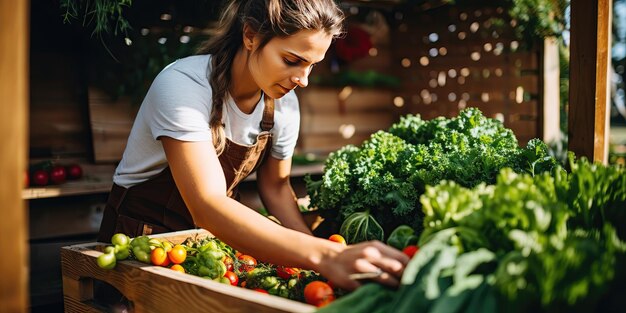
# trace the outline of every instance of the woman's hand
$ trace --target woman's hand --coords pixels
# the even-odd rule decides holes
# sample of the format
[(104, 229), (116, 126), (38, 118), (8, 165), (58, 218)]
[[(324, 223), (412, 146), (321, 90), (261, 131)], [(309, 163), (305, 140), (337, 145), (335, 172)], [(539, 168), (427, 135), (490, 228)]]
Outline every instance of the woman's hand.
[(335, 285), (348, 290), (353, 290), (361, 285), (361, 281), (349, 278), (351, 274), (362, 273), (373, 273), (380, 272), (379, 276), (370, 279), (392, 287), (398, 286), (400, 278), (409, 259), (407, 256), (400, 251), (379, 241), (370, 241), (353, 245), (345, 246), (334, 243), (336, 246), (331, 252), (320, 260), (318, 271)]

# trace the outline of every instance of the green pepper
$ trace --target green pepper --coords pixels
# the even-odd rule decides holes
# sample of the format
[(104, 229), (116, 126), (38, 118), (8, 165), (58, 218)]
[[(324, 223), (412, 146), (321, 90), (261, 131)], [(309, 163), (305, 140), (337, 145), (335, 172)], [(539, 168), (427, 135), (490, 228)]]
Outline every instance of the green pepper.
[(145, 249), (140, 246), (136, 246), (132, 248), (132, 250), (133, 254), (138, 261), (145, 263), (150, 264), (150, 257), (149, 253), (144, 250)]

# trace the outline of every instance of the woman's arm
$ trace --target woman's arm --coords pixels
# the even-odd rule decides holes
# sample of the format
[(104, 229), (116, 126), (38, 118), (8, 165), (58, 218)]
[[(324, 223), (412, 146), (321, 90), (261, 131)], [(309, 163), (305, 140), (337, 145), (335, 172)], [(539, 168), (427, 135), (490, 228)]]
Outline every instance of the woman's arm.
[(297, 199), (290, 183), (291, 159), (279, 160), (269, 155), (257, 172), (257, 182), (260, 196), (269, 213), (278, 219), (283, 226), (311, 235), (311, 232), (304, 221), (297, 204)]
[(333, 281), (337, 286), (348, 289), (355, 289), (360, 284), (348, 278), (349, 274), (357, 272), (369, 272), (380, 268), (385, 272), (376, 280), (389, 285), (397, 285), (399, 277), (408, 258), (398, 251), (379, 242), (369, 242), (347, 247), (331, 241), (317, 238), (279, 225), (262, 216), (253, 210), (226, 196), (226, 183), (218, 158), (210, 141), (202, 142), (185, 142), (162, 136), (161, 139), (175, 182), (196, 224), (210, 232), (236, 249), (252, 255), (264, 261), (282, 265), (312, 269)]

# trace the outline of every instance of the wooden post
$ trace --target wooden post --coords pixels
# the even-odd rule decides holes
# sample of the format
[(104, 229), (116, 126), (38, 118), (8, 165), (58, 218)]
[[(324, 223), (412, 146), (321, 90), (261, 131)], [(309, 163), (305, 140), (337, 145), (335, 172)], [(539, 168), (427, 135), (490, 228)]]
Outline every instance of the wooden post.
[(608, 157), (608, 116), (609, 112), (608, 69), (610, 58), (611, 15), (611, 0), (571, 0), (571, 28), (570, 81), (570, 101), (568, 119), (569, 144), (568, 149), (574, 152), (578, 156), (585, 156), (591, 160), (607, 163)]
[(27, 210), (21, 197), (27, 160), (28, 71), (29, 1), (0, 0), (0, 93), (2, 100), (0, 107), (0, 133), (2, 137), (0, 144), (0, 215), (0, 246), (4, 257), (0, 257), (0, 312), (26, 312), (28, 307), (28, 269), (27, 214)]
[(559, 47), (556, 37), (546, 37), (544, 41), (542, 57), (542, 73), (540, 87), (542, 90), (542, 99), (541, 104), (542, 108), (540, 116), (539, 134), (544, 142), (552, 142), (561, 139), (560, 120), (560, 78), (559, 55)]

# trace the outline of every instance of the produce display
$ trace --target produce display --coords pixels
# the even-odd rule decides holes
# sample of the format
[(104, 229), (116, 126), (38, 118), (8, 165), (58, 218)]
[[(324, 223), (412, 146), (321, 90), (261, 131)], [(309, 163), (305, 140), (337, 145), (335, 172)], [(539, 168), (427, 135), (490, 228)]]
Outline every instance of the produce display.
[(83, 175), (83, 171), (81, 166), (77, 164), (62, 165), (51, 161), (43, 161), (31, 165), (25, 175), (24, 187), (39, 187), (46, 186), (51, 184), (56, 185), (62, 184), (69, 180), (73, 180), (80, 179)]
[(530, 141), (525, 148), (520, 148), (517, 140), (512, 131), (504, 127), (500, 121), (485, 117), (477, 108), (467, 108), (456, 117), (448, 119), (442, 117), (426, 121), (414, 114), (404, 117), (387, 131), (378, 131), (360, 146), (348, 145), (331, 154), (327, 160), (321, 181), (314, 181), (307, 176), (307, 190), (313, 207), (317, 207), (326, 219), (336, 219), (341, 225), (340, 234), (344, 236), (349, 244), (372, 239), (386, 240), (393, 229), (402, 224), (408, 224), (419, 234), (423, 226), (423, 214), (419, 200), (428, 185), (434, 185), (443, 180), (452, 180), (465, 187), (472, 187), (482, 183), (494, 184), (501, 168), (512, 168), (515, 172), (535, 174), (552, 169), (557, 163), (555, 159), (549, 156), (547, 147), (542, 141), (535, 139)]
[(427, 189), (421, 200), (425, 214), (424, 229), (420, 236), (420, 249), (405, 270), (399, 290), (391, 290), (376, 284), (368, 285), (322, 309), (320, 313), (345, 312), (349, 308), (350, 312), (431, 312), (621, 312), (626, 304), (623, 296), (626, 292), (626, 173), (622, 167), (607, 167), (582, 160), (575, 161), (570, 155), (570, 173), (561, 168), (537, 175), (519, 174), (505, 168), (499, 173), (495, 185), (482, 184), (470, 189), (451, 181), (445, 181)]
[(541, 140), (532, 140), (522, 149), (512, 132), (496, 120), (484, 117), (477, 109), (468, 109), (451, 119), (439, 118), (427, 122), (409, 114), (387, 131), (379, 131), (360, 146), (346, 146), (329, 156), (321, 181), (306, 180), (312, 204), (327, 218), (341, 222), (339, 232), (328, 239), (345, 245), (378, 238), (412, 257), (403, 274), (400, 287), (393, 289), (374, 283), (368, 283), (350, 294), (333, 288), (331, 283), (315, 272), (263, 263), (251, 256), (239, 253), (216, 238), (190, 238), (179, 246), (142, 236), (132, 239), (118, 233), (112, 239), (112, 244), (97, 260), (100, 267), (108, 269), (115, 267), (115, 262), (130, 256), (140, 261), (166, 267), (217, 281), (316, 305), (319, 313), (358, 312), (622, 312), (626, 304), (626, 170), (620, 166), (605, 166), (569, 155), (568, 164), (558, 164)]
[[(237, 286), (306, 303), (320, 307), (329, 304), (345, 292), (333, 288), (327, 280), (314, 271), (297, 268), (278, 266), (257, 261), (254, 257), (237, 251), (215, 237), (189, 238), (181, 244), (175, 244), (146, 236), (140, 236), (132, 239), (121, 233), (116, 233), (111, 240), (111, 245), (106, 246), (103, 253), (96, 260), (99, 267), (107, 270), (114, 269), (118, 261), (130, 258), (145, 263), (169, 268), (180, 272), (198, 276), (221, 283)], [(328, 239), (345, 244), (345, 240), (339, 235), (335, 234)]]

